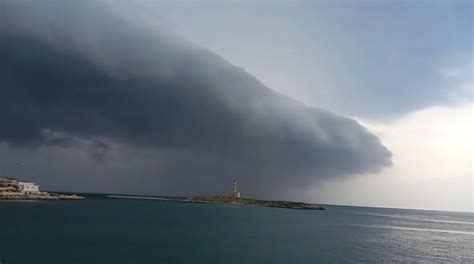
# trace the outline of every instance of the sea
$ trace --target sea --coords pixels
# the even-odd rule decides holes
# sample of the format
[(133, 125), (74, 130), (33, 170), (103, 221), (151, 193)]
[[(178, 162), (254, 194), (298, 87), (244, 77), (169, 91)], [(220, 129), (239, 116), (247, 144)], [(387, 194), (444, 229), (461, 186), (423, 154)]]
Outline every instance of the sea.
[(474, 214), (469, 213), (340, 206), (324, 205), (325, 211), (196, 204), (184, 203), (166, 199), (115, 199), (96, 196), (83, 201), (0, 201), (0, 264), (30, 263), (60, 264), (79, 263), (254, 263), (413, 263), (474, 263)]

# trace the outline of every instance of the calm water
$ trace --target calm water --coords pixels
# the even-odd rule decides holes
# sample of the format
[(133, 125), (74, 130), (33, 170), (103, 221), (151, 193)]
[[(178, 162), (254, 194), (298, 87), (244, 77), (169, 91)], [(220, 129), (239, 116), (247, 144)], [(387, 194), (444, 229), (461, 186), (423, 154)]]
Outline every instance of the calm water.
[(90, 199), (85, 201), (67, 202), (0, 202), (0, 264), (27, 263), (230, 263), (344, 263), (364, 262), (381, 263), (385, 262), (438, 263), (474, 263), (474, 214), (427, 211), (329, 206), (327, 211), (303, 211), (269, 208), (244, 208), (188, 204), (165, 201)]

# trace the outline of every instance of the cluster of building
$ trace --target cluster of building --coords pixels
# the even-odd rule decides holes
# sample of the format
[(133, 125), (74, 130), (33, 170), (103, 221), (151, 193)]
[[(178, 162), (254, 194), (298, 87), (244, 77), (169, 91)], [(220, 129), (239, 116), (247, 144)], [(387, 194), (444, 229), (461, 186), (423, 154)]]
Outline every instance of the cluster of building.
[(5, 177), (0, 177), (0, 193), (10, 193), (10, 192), (14, 193), (33, 194), (40, 193), (39, 186), (33, 182), (29, 182), (19, 181), (13, 178)]

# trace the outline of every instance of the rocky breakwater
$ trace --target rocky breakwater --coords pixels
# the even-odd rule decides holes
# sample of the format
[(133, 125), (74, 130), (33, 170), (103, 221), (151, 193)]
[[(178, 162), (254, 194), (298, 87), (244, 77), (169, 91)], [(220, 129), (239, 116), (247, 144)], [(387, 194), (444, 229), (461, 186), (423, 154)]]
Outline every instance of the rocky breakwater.
[(229, 196), (196, 196), (191, 198), (185, 201), (192, 203), (211, 204), (235, 205), (240, 206), (257, 206), (270, 207), (291, 209), (308, 210), (325, 210), (323, 207), (309, 203), (288, 201), (259, 200), (255, 199), (245, 198), (241, 198)]
[(33, 191), (29, 191), (22, 188), (21, 182), (20, 182), (13, 178), (0, 177), (0, 200), (81, 200), (86, 198), (76, 195), (67, 195), (51, 193), (37, 190)]

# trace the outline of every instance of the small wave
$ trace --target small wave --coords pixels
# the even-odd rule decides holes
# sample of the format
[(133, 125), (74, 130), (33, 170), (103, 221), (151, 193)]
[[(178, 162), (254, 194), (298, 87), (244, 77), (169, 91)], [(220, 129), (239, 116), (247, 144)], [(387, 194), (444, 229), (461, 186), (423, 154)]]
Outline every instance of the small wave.
[(457, 234), (474, 235), (474, 232), (464, 231), (455, 230), (437, 229), (422, 228), (406, 227), (395, 226), (379, 225), (365, 225), (349, 224), (348, 226), (364, 227), (371, 228), (393, 229), (398, 230), (403, 230), (416, 231), (427, 232), (444, 233)]
[(467, 225), (474, 225), (474, 222), (463, 221), (453, 220), (448, 220), (429, 218), (413, 216), (397, 215), (383, 214), (371, 213), (355, 212), (351, 212), (353, 213), (361, 215), (375, 216), (393, 218), (410, 220), (421, 221), (431, 222), (440, 223), (456, 224)]

